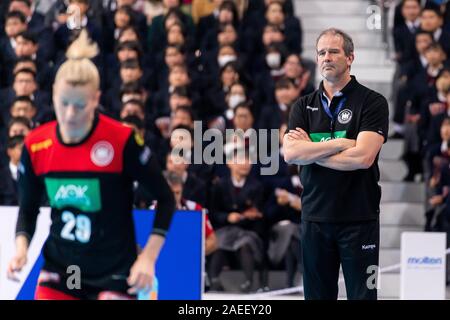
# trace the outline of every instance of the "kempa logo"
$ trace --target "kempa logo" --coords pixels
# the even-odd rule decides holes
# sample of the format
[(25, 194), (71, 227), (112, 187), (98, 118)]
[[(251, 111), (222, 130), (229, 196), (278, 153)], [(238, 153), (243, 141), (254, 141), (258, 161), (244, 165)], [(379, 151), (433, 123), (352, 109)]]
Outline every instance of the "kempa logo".
[(338, 116), (338, 122), (342, 124), (346, 124), (350, 122), (352, 118), (352, 111), (348, 109), (345, 109), (341, 111)]
[(88, 186), (84, 185), (85, 186), (77, 185), (62, 185), (58, 190), (55, 196), (55, 202), (59, 203), (62, 205), (68, 204), (69, 205), (77, 204), (81, 206), (91, 206), (91, 202), (89, 198), (86, 194), (87, 189), (88, 191)]
[(320, 109), (316, 107), (307, 106), (306, 109), (308, 109), (312, 111), (317, 111)]
[(67, 207), (72, 207), (77, 208), (86, 212), (94, 212), (101, 209), (100, 192), (100, 185), (98, 179), (70, 179), (46, 178), (45, 181), (47, 192), (51, 207), (59, 209), (63, 209)]
[(407, 264), (410, 265), (439, 265), (443, 264), (443, 260), (442, 258), (432, 257), (424, 256), (426, 257), (409, 257), (407, 261)]
[(374, 244), (370, 244), (372, 245), (362, 245), (362, 250), (372, 250), (376, 248), (376, 245)]

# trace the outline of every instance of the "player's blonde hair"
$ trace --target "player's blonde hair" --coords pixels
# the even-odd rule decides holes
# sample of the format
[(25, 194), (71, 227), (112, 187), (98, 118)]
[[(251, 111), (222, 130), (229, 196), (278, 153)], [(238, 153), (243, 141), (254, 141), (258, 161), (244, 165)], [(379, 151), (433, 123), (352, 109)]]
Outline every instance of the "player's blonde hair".
[(90, 59), (96, 56), (99, 51), (97, 44), (91, 42), (87, 32), (84, 28), (78, 37), (69, 47), (66, 52), (67, 59), (59, 68), (55, 78), (55, 84), (59, 81), (63, 80), (74, 86), (90, 85), (93, 89), (98, 90), (100, 81), (99, 73), (96, 66)]

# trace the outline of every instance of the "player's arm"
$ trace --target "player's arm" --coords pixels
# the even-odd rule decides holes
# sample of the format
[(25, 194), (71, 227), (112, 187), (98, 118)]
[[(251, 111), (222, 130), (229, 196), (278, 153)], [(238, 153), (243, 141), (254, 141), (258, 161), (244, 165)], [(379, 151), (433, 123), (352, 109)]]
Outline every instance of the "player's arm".
[(130, 295), (135, 293), (139, 290), (151, 286), (154, 274), (154, 267), (160, 251), (164, 243), (166, 234), (169, 228), (175, 208), (175, 201), (172, 193), (167, 183), (162, 174), (161, 169), (156, 159), (149, 148), (141, 144), (140, 146), (132, 133), (125, 147), (124, 152), (124, 172), (129, 175), (132, 179), (137, 180), (142, 187), (156, 198), (158, 204), (154, 221), (152, 233), (150, 237), (134, 265), (132, 266), (128, 280), (129, 285), (133, 287), (129, 291)]
[(355, 146), (335, 155), (315, 161), (317, 164), (331, 169), (343, 171), (351, 171), (361, 169), (367, 169), (372, 166), (380, 150), (384, 141), (384, 137), (375, 132), (367, 131), (359, 132)]
[(16, 252), (8, 267), (7, 273), (9, 278), (13, 280), (18, 280), (14, 273), (20, 271), (27, 262), (28, 247), (35, 232), (37, 219), (39, 212), (40, 204), (45, 187), (40, 179), (35, 175), (27, 147), (25, 145), (22, 151), (21, 160), (18, 171), (18, 185), (19, 207), (19, 212), (16, 227), (16, 237), (15, 241), (16, 245)]

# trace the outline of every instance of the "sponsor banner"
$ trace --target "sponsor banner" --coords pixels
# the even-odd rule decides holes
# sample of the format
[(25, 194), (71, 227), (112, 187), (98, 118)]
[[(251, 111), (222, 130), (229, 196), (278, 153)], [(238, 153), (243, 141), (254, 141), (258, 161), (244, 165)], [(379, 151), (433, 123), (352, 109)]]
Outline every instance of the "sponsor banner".
[(429, 300), (427, 299), (438, 300), (445, 299), (446, 271), (446, 234), (435, 232), (403, 232), (401, 240), (401, 271), (400, 294), (401, 299), (414, 300)]
[[(159, 284), (158, 299), (165, 300), (200, 300), (203, 293), (203, 252), (204, 222), (202, 211), (177, 211), (174, 215), (170, 229), (156, 265), (156, 274)], [(28, 256), (28, 263), (18, 275), (20, 282), (15, 282), (7, 279), (6, 272), (8, 264), (15, 252), (15, 229), (18, 211), (18, 207), (0, 207), (0, 300), (32, 300), (40, 270), (43, 264), (43, 258), (41, 254), (42, 247), (48, 235), (51, 222), (49, 208), (42, 208), (39, 215), (35, 234), (30, 246)], [(155, 214), (154, 210), (134, 210), (133, 215), (135, 226), (136, 242), (140, 247), (144, 247), (150, 235)], [(86, 204), (84, 195), (90, 196), (91, 204), (95, 196), (82, 188), (74, 195), (81, 196), (76, 199), (71, 199), (79, 203)], [(71, 181), (72, 185), (86, 186), (92, 186), (91, 184)], [(58, 190), (62, 187), (54, 188)]]

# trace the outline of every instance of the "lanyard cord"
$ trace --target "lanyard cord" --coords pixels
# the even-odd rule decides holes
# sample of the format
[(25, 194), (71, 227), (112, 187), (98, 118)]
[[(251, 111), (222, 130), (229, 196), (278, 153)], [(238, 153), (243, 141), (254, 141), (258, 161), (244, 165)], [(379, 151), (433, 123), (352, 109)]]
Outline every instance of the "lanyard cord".
[[(334, 138), (334, 124), (336, 116), (339, 114), (343, 107), (345, 102), (346, 102), (346, 98), (345, 97), (341, 99), (333, 113), (331, 113), (330, 107), (328, 104), (328, 102), (324, 96), (322, 94), (321, 98), (321, 101), (324, 109), (328, 116), (331, 120), (330, 124), (330, 128), (331, 138)], [(331, 102), (330, 100), (330, 104), (331, 106)]]

